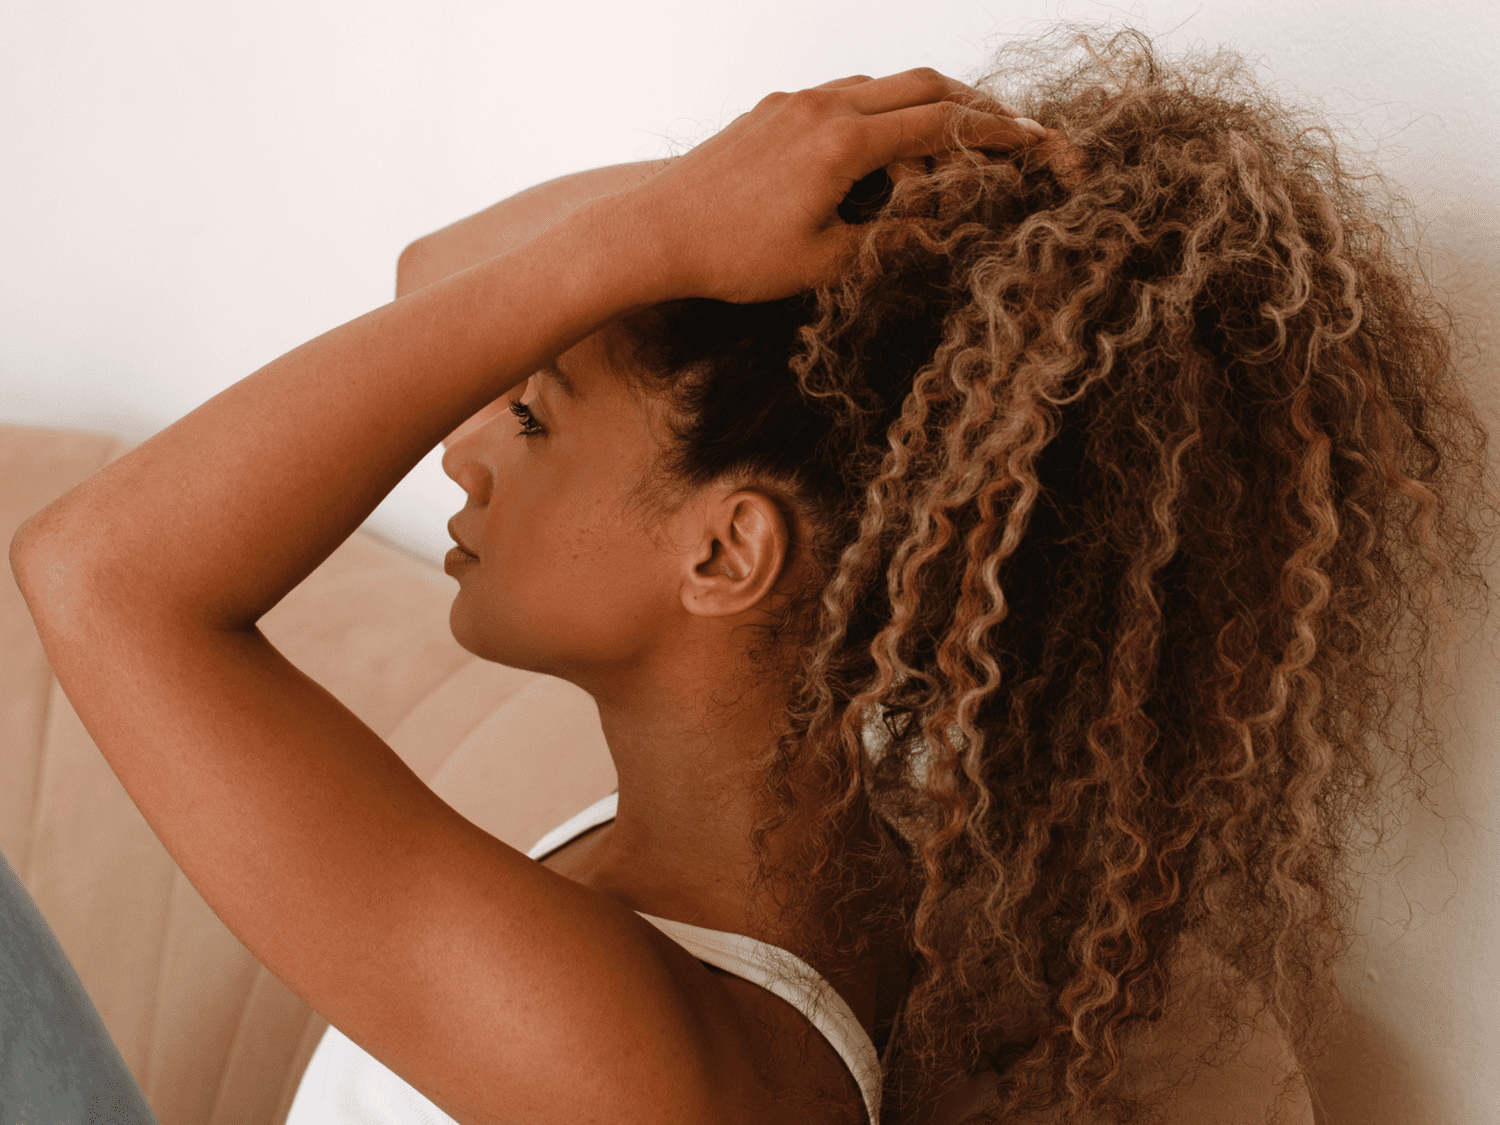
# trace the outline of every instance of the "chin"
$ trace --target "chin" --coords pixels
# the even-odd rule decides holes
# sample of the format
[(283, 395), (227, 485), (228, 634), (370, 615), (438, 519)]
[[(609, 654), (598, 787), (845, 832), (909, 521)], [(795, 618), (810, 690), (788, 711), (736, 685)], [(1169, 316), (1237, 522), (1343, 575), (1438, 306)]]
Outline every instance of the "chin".
[(522, 622), (511, 622), (508, 628), (498, 623), (493, 616), (479, 622), (463, 603), (461, 594), (450, 609), (450, 630), (455, 640), (467, 651), (485, 660), (520, 670), (568, 678), (558, 653), (543, 650), (535, 641), (538, 636), (547, 633)]

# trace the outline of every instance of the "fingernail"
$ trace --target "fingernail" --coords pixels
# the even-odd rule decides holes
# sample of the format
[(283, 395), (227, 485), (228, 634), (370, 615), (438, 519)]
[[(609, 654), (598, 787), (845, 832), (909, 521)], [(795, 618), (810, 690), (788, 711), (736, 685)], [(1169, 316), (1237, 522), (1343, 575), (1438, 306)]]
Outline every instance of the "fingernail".
[(1039, 137), (1045, 136), (1047, 132), (1045, 128), (1033, 119), (1021, 117), (1017, 117), (1013, 119), (1015, 124), (1020, 126)]

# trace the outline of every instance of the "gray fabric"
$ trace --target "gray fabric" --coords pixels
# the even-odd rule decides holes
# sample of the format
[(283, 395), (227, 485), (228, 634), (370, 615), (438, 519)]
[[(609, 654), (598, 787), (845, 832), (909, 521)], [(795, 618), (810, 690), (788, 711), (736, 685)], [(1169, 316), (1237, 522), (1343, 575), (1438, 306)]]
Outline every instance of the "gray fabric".
[(16, 875), (7, 857), (0, 851), (0, 1124), (18, 1125), (156, 1125), (157, 1120), (120, 1055), (74, 969), (30, 895)]

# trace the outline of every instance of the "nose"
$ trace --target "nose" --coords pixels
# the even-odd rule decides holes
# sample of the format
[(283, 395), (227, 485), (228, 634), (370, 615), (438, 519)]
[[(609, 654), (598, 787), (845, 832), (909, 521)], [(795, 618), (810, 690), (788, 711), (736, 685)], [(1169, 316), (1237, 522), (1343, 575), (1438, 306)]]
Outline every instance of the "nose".
[(483, 433), (486, 427), (482, 426), (472, 429), (455, 440), (447, 449), (441, 459), (444, 473), (462, 487), (474, 503), (482, 506), (488, 504), (494, 485), (493, 473), (488, 463), (480, 454), (483, 443)]

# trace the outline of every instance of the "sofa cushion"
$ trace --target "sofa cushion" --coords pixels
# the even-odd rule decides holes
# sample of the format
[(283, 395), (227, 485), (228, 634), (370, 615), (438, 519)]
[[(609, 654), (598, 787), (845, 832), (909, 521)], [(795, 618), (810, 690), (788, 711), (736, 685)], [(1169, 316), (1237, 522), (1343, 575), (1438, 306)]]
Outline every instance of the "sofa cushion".
[[(178, 869), (116, 779), (51, 675), (18, 589), (8, 580), (0, 586), (0, 842), (52, 926), (163, 1125), (280, 1125), (325, 1023), (235, 940)], [(453, 585), (440, 570), (359, 531), (263, 619), (260, 627), (280, 651), (339, 698), (464, 816), (523, 850), (558, 822), (613, 789), (615, 778), (591, 699), (571, 684), (481, 661), (457, 646), (446, 624)], [(8, 541), (24, 518), (125, 450), (114, 437), (0, 425), (0, 530)]]

